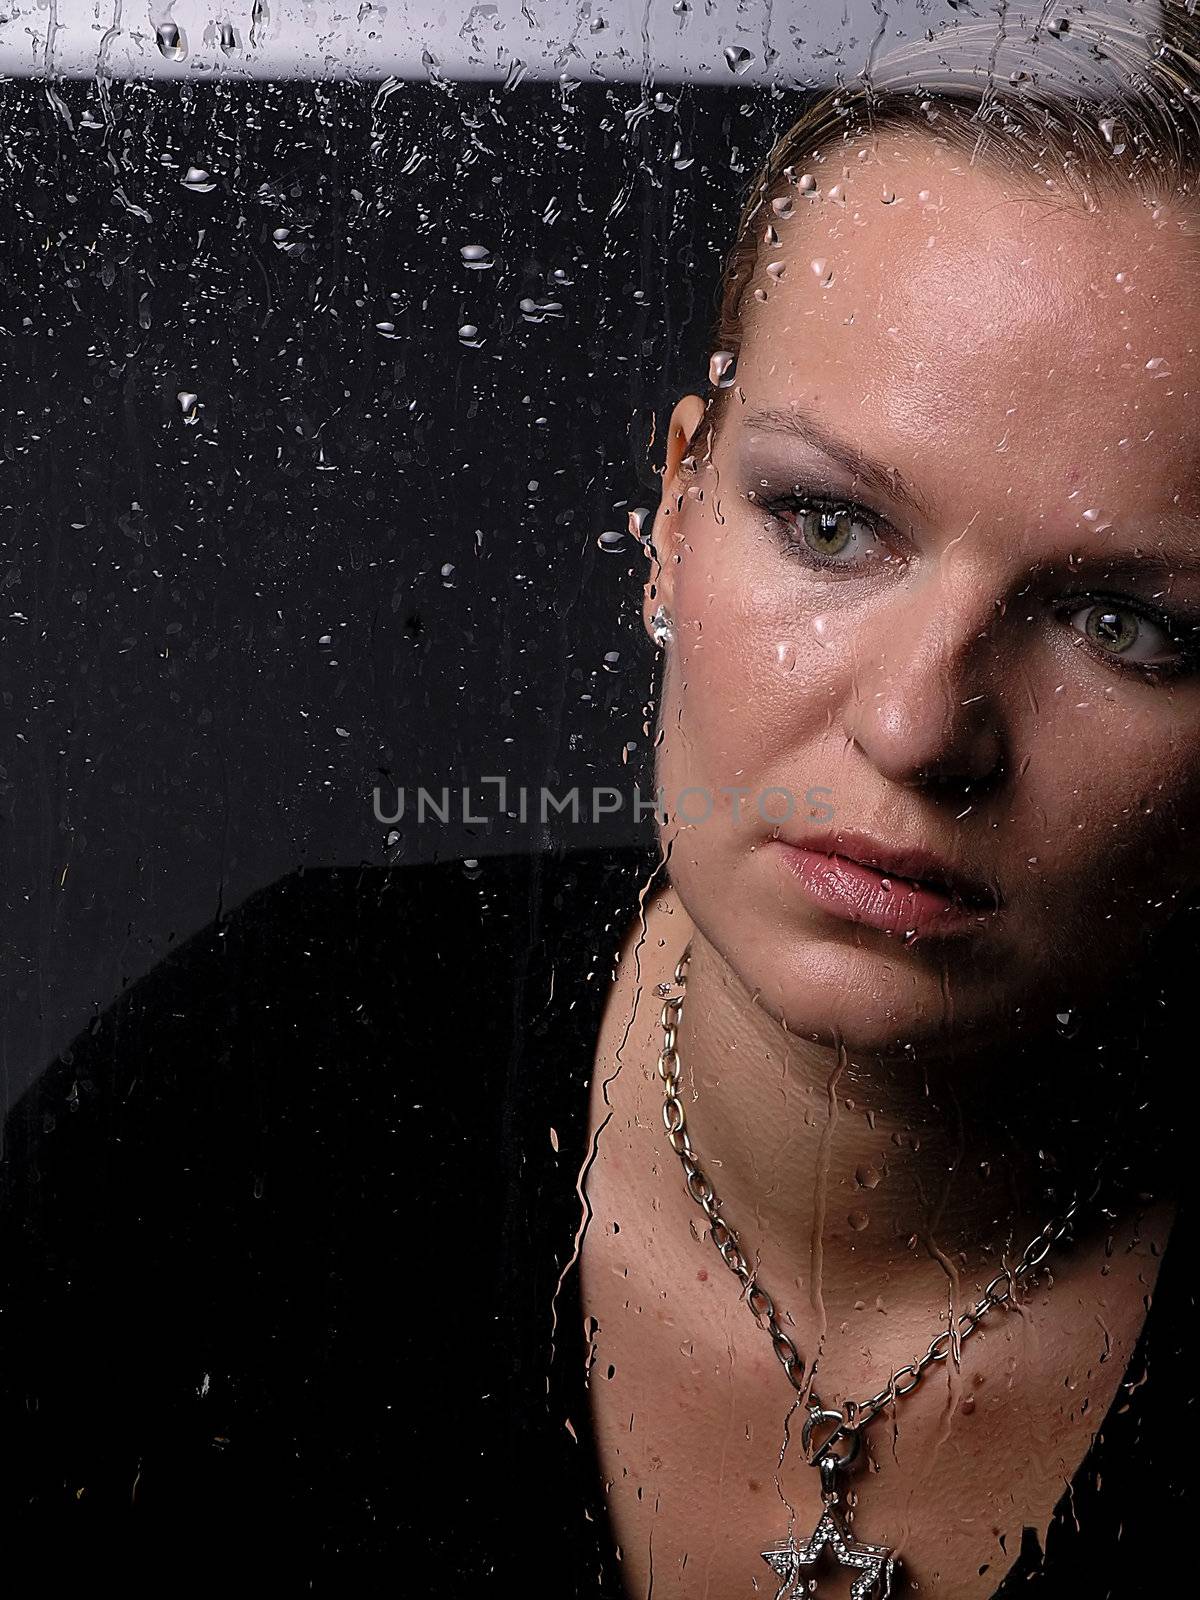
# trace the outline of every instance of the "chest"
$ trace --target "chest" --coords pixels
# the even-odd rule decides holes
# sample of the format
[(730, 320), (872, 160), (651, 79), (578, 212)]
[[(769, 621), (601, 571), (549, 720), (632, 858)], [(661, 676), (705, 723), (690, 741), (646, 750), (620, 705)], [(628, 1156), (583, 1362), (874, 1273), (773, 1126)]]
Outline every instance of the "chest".
[[(589, 1186), (596, 1214), (581, 1260), (585, 1318), (592, 1332), (591, 1406), (599, 1462), (630, 1595), (734, 1597), (776, 1593), (780, 1585), (761, 1553), (787, 1536), (805, 1540), (822, 1516), (819, 1475), (804, 1458), (800, 1435), (804, 1417), (791, 1385), (711, 1242), (693, 1229), (667, 1240), (652, 1208), (638, 1222), (610, 1176), (600, 1172)], [(1112, 1255), (1084, 1250), (1055, 1281), (1043, 1280), (1018, 1312), (1001, 1313), (963, 1346), (961, 1362), (933, 1366), (920, 1386), (871, 1424), (858, 1468), (848, 1485), (858, 1502), (850, 1526), (855, 1539), (888, 1545), (903, 1562), (900, 1592), (980, 1600), (993, 1595), (1018, 1555), (1027, 1527), (1042, 1534), (1073, 1481), (1117, 1392), (1140, 1330), (1157, 1262), (1144, 1237)], [(862, 1313), (826, 1329), (818, 1369), (822, 1394), (865, 1398), (929, 1345), (929, 1308), (879, 1307), (870, 1295)], [(820, 1572), (819, 1594), (837, 1600), (857, 1574), (832, 1567)]]

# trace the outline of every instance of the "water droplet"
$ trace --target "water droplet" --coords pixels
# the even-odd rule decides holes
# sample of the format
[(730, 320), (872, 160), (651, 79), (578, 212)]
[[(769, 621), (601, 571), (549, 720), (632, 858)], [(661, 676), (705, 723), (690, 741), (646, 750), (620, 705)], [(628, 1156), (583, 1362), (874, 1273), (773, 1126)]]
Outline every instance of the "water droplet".
[(828, 287), (833, 283), (834, 276), (833, 272), (825, 258), (816, 258), (811, 263), (811, 269), (823, 288)]
[(1068, 18), (1060, 17), (1051, 20), (1047, 26), (1047, 30), (1052, 37), (1058, 38), (1070, 31), (1070, 23)]
[(1105, 117), (1099, 123), (1099, 129), (1106, 141), (1110, 146), (1114, 155), (1122, 154), (1127, 147), (1123, 136), (1118, 130), (1118, 124), (1115, 118)]
[(440, 573), (445, 588), (454, 588), (454, 576), (456, 569), (454, 563), (446, 563), (441, 566)]
[(751, 52), (743, 47), (737, 46), (727, 46), (724, 51), (724, 57), (731, 71), (737, 75), (743, 74), (750, 66), (754, 58)]
[(212, 192), (216, 185), (210, 172), (201, 167), (189, 166), (184, 176), (180, 181), (182, 186), (195, 193), (207, 193)]
[(771, 203), (771, 207), (775, 216), (783, 220), (789, 219), (794, 213), (794, 203), (790, 197), (775, 198)]
[(681, 171), (686, 170), (694, 163), (694, 158), (685, 145), (680, 141), (676, 141), (673, 148), (671, 158), (674, 169)]
[(863, 1189), (872, 1190), (878, 1186), (881, 1180), (881, 1173), (870, 1164), (860, 1166), (856, 1169), (855, 1178), (858, 1185)]
[(233, 25), (227, 21), (220, 25), (220, 47), (225, 54), (230, 54), (238, 48), (238, 39)]
[(891, 205), (895, 203), (897, 198), (896, 193), (890, 189), (884, 191), (881, 197), (883, 205)]
[(612, 530), (603, 531), (598, 537), (597, 544), (599, 548), (607, 553), (620, 553), (625, 546), (626, 535), (619, 531)]
[(524, 320), (534, 323), (541, 323), (550, 318), (560, 317), (563, 310), (562, 303), (550, 300), (539, 301), (526, 297), (520, 301), (519, 306)]
[(620, 657), (619, 652), (614, 650), (605, 653), (603, 659), (604, 670), (613, 673), (619, 671), (619, 667)]
[(384, 337), (395, 339), (400, 337), (397, 333), (394, 322), (388, 321), (384, 321), (375, 323), (375, 329)]
[(167, 60), (183, 60), (187, 54), (186, 39), (182, 31), (174, 21), (168, 21), (156, 26), (156, 40), (159, 51)]
[(478, 337), (478, 328), (475, 324), (466, 323), (458, 328), (458, 337), (461, 342), (475, 348), (479, 347), (483, 343)]
[(717, 388), (731, 388), (736, 376), (736, 355), (728, 351), (715, 351), (710, 358), (709, 371), (710, 382)]
[(182, 419), (186, 425), (193, 425), (199, 422), (199, 413), (201, 406), (198, 396), (194, 393), (182, 391), (177, 393), (177, 400), (180, 407)]
[(815, 176), (811, 174), (802, 174), (798, 182), (797, 186), (801, 194), (811, 195), (816, 193), (817, 187)]
[(832, 186), (827, 192), (827, 198), (836, 204), (845, 205), (846, 201), (845, 193), (842, 184), (838, 183)]
[(483, 270), (491, 268), (494, 264), (490, 249), (480, 244), (470, 244), (462, 247), (460, 253), (463, 263), (472, 270)]
[(654, 514), (649, 508), (640, 506), (632, 509), (628, 515), (628, 530), (631, 536), (643, 543), (647, 542), (650, 536), (647, 526)]
[(1061, 1038), (1074, 1038), (1079, 1032), (1079, 1025), (1077, 1015), (1070, 1009), (1055, 1013), (1056, 1030)]
[(291, 228), (281, 226), (273, 230), (272, 235), (273, 242), (278, 250), (290, 256), (298, 256), (303, 254), (306, 248), (306, 242), (302, 239), (293, 239)]
[(869, 1226), (869, 1218), (867, 1212), (860, 1210), (855, 1210), (848, 1214), (847, 1221), (852, 1230), (856, 1232), (863, 1232)]

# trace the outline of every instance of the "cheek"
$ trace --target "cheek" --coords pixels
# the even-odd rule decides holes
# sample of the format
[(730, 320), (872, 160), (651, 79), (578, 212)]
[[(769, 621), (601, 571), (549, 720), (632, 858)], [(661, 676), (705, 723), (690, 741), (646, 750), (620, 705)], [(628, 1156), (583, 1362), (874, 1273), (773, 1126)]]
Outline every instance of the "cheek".
[(750, 574), (743, 563), (719, 559), (719, 553), (702, 566), (698, 560), (676, 585), (676, 646), (667, 688), (666, 748), (678, 729), (678, 756), (694, 765), (749, 776), (775, 770), (786, 755), (811, 739), (823, 738), (838, 719), (848, 675), (845, 621), (823, 612), (792, 575)]
[(1200, 748), (1200, 719), (1164, 692), (1119, 685), (1107, 695), (1088, 674), (1056, 693), (1062, 674), (1042, 685), (1037, 713), (1026, 712), (1011, 734), (1016, 779), (996, 815), (1017, 882), (1023, 879), (1043, 913), (1072, 904), (1111, 907), (1116, 893), (1130, 910), (1186, 892), (1200, 884), (1200, 766), (1192, 752)]

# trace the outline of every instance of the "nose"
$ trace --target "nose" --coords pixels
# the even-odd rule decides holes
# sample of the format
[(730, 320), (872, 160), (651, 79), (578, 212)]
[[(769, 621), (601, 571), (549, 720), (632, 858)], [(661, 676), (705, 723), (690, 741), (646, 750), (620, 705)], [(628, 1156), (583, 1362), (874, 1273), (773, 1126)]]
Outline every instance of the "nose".
[(1000, 662), (991, 630), (997, 616), (993, 597), (941, 573), (914, 588), (899, 586), (886, 617), (870, 629), (870, 644), (859, 634), (854, 677), (843, 713), (844, 733), (886, 779), (905, 786), (975, 792), (995, 786), (1005, 772), (1007, 747)]

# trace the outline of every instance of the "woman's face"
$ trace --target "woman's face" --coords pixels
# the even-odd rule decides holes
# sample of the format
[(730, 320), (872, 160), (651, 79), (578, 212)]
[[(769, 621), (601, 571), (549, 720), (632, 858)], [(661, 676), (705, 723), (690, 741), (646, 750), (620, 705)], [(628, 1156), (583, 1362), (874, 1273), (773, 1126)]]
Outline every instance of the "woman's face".
[(744, 344), (714, 439), (688, 465), (685, 449), (704, 408), (694, 395), (676, 409), (654, 542), (662, 565), (645, 617), (662, 601), (674, 622), (664, 681), (658, 778), (667, 806), (672, 878), (691, 918), (761, 1002), (799, 1034), (874, 1052), (914, 1045), (1043, 1025), (1105, 989), (1200, 879), (1195, 837), (1200, 801), (1200, 263), (1196, 220), (1177, 206), (1108, 200), (1090, 217), (1071, 199), (1040, 198), (913, 133), (889, 133), (816, 170), (820, 199), (795, 194), (791, 215), (776, 215), (743, 308)]

